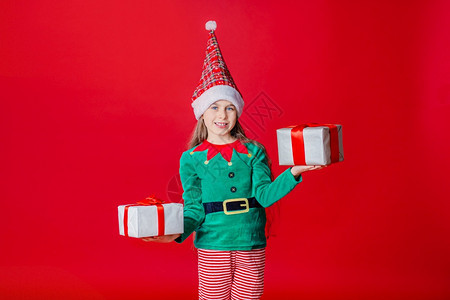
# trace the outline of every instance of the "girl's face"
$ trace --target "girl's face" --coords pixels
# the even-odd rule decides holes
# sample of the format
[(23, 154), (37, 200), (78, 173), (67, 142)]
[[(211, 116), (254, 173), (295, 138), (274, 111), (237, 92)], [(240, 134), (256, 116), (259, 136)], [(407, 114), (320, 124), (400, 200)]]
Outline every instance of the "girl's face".
[(230, 132), (234, 127), (236, 123), (237, 117), (237, 112), (235, 107), (230, 101), (224, 100), (218, 100), (209, 107), (204, 113), (202, 117), (207, 128), (208, 132), (208, 141), (223, 142), (228, 142), (231, 136)]

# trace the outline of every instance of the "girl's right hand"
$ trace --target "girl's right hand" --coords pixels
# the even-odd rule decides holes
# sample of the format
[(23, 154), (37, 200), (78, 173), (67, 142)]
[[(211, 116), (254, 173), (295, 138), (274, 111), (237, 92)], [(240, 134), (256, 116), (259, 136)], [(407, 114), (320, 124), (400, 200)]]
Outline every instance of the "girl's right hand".
[(308, 171), (318, 170), (328, 166), (323, 166), (315, 165), (311, 166), (311, 165), (306, 166), (304, 165), (296, 165), (291, 167), (291, 172), (294, 177), (298, 180), (301, 174)]
[(173, 241), (181, 235), (179, 234), (172, 234), (170, 235), (158, 236), (141, 238), (143, 241), (148, 242), (155, 242), (164, 243), (168, 243)]

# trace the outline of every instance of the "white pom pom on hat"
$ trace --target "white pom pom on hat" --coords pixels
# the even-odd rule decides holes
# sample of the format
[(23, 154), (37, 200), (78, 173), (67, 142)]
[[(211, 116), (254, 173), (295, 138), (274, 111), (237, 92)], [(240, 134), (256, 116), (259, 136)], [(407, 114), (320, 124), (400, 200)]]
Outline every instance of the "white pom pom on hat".
[(216, 21), (209, 21), (205, 24), (205, 28), (209, 31), (209, 38), (207, 42), (206, 56), (204, 61), (202, 75), (199, 83), (196, 88), (192, 97), (192, 105), (196, 119), (198, 120), (209, 107), (210, 105), (219, 100), (228, 100), (236, 107), (237, 115), (240, 116), (244, 106), (244, 101), (226, 65), (221, 52), (214, 32), (217, 27)]
[(209, 21), (205, 24), (205, 27), (207, 31), (212, 31), (216, 30), (217, 26), (216, 22), (211, 20)]

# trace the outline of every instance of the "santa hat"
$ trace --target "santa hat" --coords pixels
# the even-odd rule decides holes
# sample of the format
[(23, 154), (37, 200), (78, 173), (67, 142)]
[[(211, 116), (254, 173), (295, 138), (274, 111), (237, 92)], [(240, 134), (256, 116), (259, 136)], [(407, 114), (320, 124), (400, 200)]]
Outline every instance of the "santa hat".
[(196, 119), (198, 120), (209, 107), (210, 105), (219, 100), (229, 100), (236, 108), (238, 117), (241, 115), (244, 104), (242, 97), (236, 86), (226, 65), (222, 55), (214, 32), (217, 26), (215, 21), (208, 21), (205, 26), (209, 33), (209, 38), (207, 43), (206, 56), (204, 61), (202, 75), (199, 83), (192, 97), (192, 105)]

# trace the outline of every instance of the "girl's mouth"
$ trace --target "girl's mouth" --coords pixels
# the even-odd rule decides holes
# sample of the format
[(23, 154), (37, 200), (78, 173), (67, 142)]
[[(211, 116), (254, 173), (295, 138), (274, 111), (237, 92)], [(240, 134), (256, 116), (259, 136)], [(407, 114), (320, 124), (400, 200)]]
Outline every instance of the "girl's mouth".
[(222, 129), (227, 127), (228, 123), (224, 122), (214, 122), (214, 124), (220, 128), (222, 128)]

